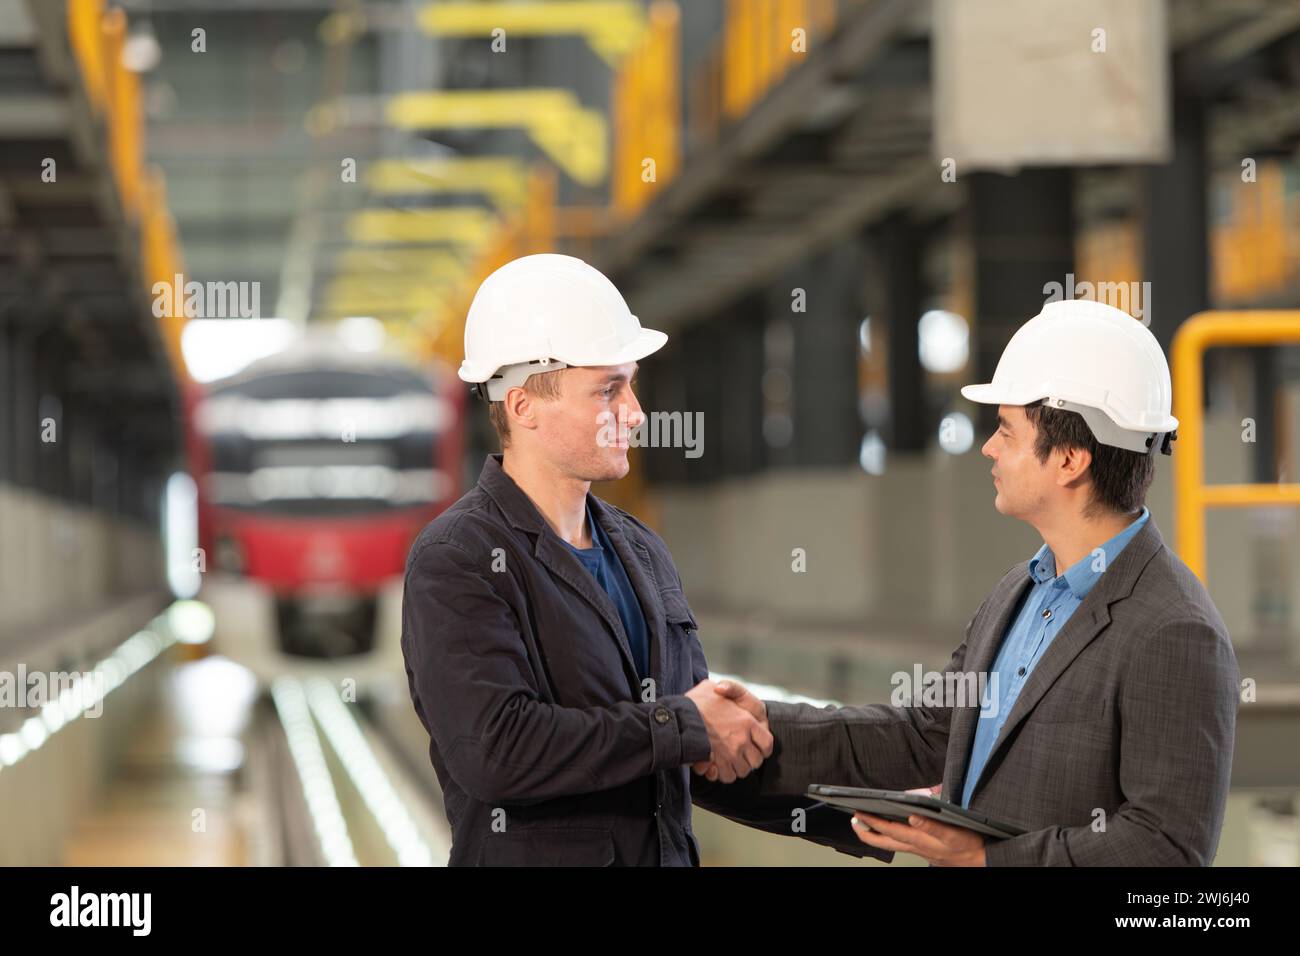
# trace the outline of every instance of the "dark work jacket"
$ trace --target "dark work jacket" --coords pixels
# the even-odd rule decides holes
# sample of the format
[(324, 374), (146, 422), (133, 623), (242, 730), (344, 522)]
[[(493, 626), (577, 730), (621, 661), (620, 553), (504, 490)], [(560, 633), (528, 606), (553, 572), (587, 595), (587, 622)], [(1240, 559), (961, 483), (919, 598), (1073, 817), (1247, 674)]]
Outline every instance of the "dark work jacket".
[(709, 674), (696, 626), (667, 547), (653, 531), (627, 513), (589, 494), (587, 503), (623, 562), (646, 618), (652, 672), (645, 686), (639, 681), (615, 605), (492, 455), (487, 459), (476, 486), (422, 531), (407, 557), (401, 645), (414, 707), (430, 738), (430, 754), (452, 831), (451, 865), (699, 865), (699, 853), (691, 827), (691, 802), (769, 832), (802, 837), (859, 856), (893, 857), (856, 840), (847, 815), (802, 797), (759, 796), (760, 772), (728, 786), (692, 774), (688, 764), (710, 757), (709, 737), (697, 707), (684, 694)]

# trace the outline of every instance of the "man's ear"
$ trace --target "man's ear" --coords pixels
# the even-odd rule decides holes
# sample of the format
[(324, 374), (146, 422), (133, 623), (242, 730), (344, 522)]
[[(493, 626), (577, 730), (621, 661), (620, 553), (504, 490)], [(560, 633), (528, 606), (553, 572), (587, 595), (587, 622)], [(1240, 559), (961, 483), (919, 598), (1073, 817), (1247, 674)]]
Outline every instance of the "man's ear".
[(538, 427), (535, 412), (535, 399), (521, 386), (514, 386), (508, 390), (502, 402), (512, 429), (517, 427), (534, 430)]
[(1065, 446), (1057, 449), (1059, 456), (1057, 485), (1074, 485), (1086, 476), (1092, 462), (1092, 455), (1086, 448)]

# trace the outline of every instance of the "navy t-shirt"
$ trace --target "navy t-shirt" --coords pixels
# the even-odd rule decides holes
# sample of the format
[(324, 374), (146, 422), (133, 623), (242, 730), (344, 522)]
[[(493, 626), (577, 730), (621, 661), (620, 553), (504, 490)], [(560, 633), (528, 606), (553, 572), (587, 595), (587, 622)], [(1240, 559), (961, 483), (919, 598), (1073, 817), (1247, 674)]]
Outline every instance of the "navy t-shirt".
[(616, 607), (630, 646), (640, 679), (644, 680), (649, 674), (649, 648), (645, 618), (637, 597), (617, 551), (588, 508), (587, 519), (592, 532), (593, 548), (581, 549), (563, 541), (610, 597)]

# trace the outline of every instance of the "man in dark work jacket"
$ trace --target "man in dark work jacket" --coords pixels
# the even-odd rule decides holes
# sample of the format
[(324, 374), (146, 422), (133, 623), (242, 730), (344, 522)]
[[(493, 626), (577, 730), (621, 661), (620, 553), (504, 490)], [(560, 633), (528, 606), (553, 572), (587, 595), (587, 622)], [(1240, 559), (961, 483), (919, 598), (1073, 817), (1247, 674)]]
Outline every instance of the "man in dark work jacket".
[[(452, 831), (451, 865), (699, 865), (699, 852), (691, 827), (691, 802), (768, 832), (799, 836), (854, 855), (893, 858), (857, 840), (844, 814), (798, 796), (759, 797), (751, 773), (771, 751), (772, 739), (764, 724), (714, 687), (677, 571), (663, 541), (636, 518), (590, 494), (590, 482), (624, 477), (631, 432), (644, 418), (632, 388), (638, 359), (658, 349), (667, 337), (640, 327), (608, 280), (586, 264), (566, 256), (529, 256), (508, 264), (484, 282), (470, 310), (461, 378), (482, 384), (504, 452), (487, 458), (476, 486), (422, 531), (408, 557), (404, 597), (402, 645), (413, 704), (430, 737), (430, 752)], [(548, 353), (502, 364), (496, 351), (541, 325)], [(599, 317), (610, 329), (572, 328), (573, 316)], [(717, 783), (689, 771), (709, 763), (721, 771)], [(522, 313), (533, 323), (523, 332), (509, 326)], [(584, 339), (603, 343), (604, 353), (582, 348)], [(619, 421), (612, 435), (599, 426)]]

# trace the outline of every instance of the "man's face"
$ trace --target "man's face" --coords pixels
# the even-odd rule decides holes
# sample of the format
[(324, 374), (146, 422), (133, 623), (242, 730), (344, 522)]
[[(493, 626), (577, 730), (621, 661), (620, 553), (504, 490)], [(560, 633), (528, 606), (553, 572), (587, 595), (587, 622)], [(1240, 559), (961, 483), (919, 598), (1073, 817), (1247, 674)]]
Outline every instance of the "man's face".
[(1055, 484), (1052, 455), (1041, 463), (1033, 451), (1038, 429), (1027, 419), (1022, 406), (1000, 405), (998, 409), (998, 427), (982, 448), (981, 453), (993, 461), (992, 474), (994, 478), (995, 506), (1000, 513), (1025, 520), (1042, 513), (1048, 505)]
[(643, 420), (643, 413), (633, 390), (638, 364), (631, 362), (615, 366), (591, 367), (569, 367), (561, 372), (561, 396), (556, 399), (536, 403), (538, 427), (536, 434), (539, 450), (566, 475), (584, 481), (618, 480), (628, 473), (629, 432)]

